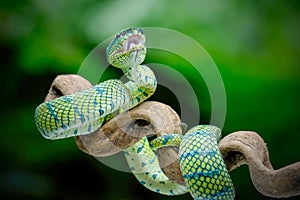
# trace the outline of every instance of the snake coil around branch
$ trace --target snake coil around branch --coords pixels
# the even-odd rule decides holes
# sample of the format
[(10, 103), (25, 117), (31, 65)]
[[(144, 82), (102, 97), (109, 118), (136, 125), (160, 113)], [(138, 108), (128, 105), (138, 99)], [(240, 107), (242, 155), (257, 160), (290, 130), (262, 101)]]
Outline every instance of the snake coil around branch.
[[(132, 145), (142, 137), (155, 133), (159, 136), (170, 133), (176, 133), (181, 134), (181, 122), (179, 117), (173, 109), (167, 105), (157, 102), (149, 101), (143, 103), (127, 112), (122, 113), (106, 123), (97, 131), (91, 134), (74, 138), (79, 149), (90, 155), (97, 156), (107, 156), (115, 154)], [(237, 131), (226, 136), (218, 143), (219, 147), (228, 170), (231, 171), (243, 164), (247, 164), (249, 167), (250, 175), (253, 183), (257, 190), (264, 195), (277, 198), (290, 197), (300, 195), (300, 161), (284, 167), (280, 169), (274, 170), (270, 162), (268, 150), (264, 141), (257, 133), (249, 131)], [(87, 80), (77, 75), (59, 75), (53, 82), (45, 101), (57, 98), (57, 97), (74, 93), (93, 86)], [(184, 181), (177, 160), (177, 150), (170, 147), (166, 147), (159, 150), (158, 155), (160, 163), (165, 174), (172, 180), (184, 186)]]

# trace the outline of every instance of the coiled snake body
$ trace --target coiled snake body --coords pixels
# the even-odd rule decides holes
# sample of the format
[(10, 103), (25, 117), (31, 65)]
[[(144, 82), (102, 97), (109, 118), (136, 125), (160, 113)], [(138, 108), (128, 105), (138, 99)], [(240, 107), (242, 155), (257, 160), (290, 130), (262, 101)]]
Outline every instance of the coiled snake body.
[[(38, 129), (45, 138), (50, 139), (59, 139), (92, 133), (101, 127), (103, 123), (119, 113), (123, 112), (139, 104), (151, 96), (155, 91), (157, 84), (154, 74), (150, 68), (141, 64), (144, 60), (146, 54), (145, 39), (144, 34), (141, 29), (132, 28), (122, 31), (116, 35), (107, 48), (106, 52), (107, 58), (110, 64), (123, 70), (124, 74), (128, 77), (129, 81), (124, 84), (119, 80), (109, 80), (96, 85), (89, 89), (69, 95), (63, 96), (41, 104), (36, 108), (35, 115), (35, 122)], [(185, 193), (189, 191), (195, 199), (234, 199), (234, 191), (231, 180), (229, 176), (217, 146), (217, 142), (214, 132), (218, 129), (210, 128), (213, 126), (201, 126), (189, 130), (187, 135), (182, 138), (178, 139), (179, 135), (171, 135), (168, 137), (156, 138), (151, 144), (154, 149), (163, 146), (180, 144), (180, 165), (187, 187), (178, 184), (168, 178), (162, 171), (159, 166), (157, 157), (152, 150), (146, 137), (143, 138), (129, 148), (124, 150), (128, 164), (136, 178), (146, 187), (151, 190), (162, 194), (171, 195), (176, 195)], [(194, 130), (207, 133), (208, 134), (195, 134)], [(202, 143), (207, 145), (202, 151)], [(190, 137), (190, 135), (197, 135), (197, 137)], [(162, 141), (161, 145), (158, 141)]]
[(221, 130), (217, 127), (210, 125), (199, 125), (189, 130), (184, 136), (177, 134), (172, 134), (164, 135), (152, 141), (150, 145), (153, 150), (155, 150), (164, 146), (179, 146), (179, 158), (180, 168), (186, 184), (190, 192), (194, 199), (234, 199), (235, 195), (234, 187), (217, 145), (217, 141), (221, 136)]

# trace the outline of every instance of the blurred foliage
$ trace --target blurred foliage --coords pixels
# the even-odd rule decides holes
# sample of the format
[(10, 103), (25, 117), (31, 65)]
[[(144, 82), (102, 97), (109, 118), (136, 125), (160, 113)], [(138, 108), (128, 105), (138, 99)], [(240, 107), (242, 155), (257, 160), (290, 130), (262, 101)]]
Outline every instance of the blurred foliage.
[[(77, 73), (80, 65), (91, 50), (99, 43), (118, 31), (128, 27), (164, 27), (179, 31), (195, 39), (206, 49), (217, 65), (224, 81), (227, 97), (227, 114), (224, 129), (224, 134), (239, 130), (250, 130), (257, 131), (267, 143), (274, 168), (279, 168), (300, 160), (299, 146), (300, 76), (300, 2), (296, 0), (285, 1), (281, 0), (246, 1), (230, 0), (225, 2), (218, 0), (207, 1), (187, 0), (183, 1), (135, 0), (122, 1), (118, 0), (91, 1), (69, 0), (17, 0), (17, 1), (0, 1), (0, 20), (1, 84), (3, 85), (1, 99), (1, 150), (2, 160), (0, 176), (0, 195), (6, 199), (161, 199), (191, 199), (188, 194), (177, 197), (166, 197), (152, 193), (141, 186), (131, 174), (120, 172), (105, 166), (95, 159), (84, 154), (78, 150), (72, 138), (58, 141), (48, 141), (42, 138), (33, 122), (34, 109), (43, 99), (52, 81), (56, 75), (64, 73)], [(231, 173), (237, 192), (237, 199), (270, 199), (259, 194), (252, 185), (247, 167), (243, 166)], [(192, 85), (203, 89), (204, 96), (200, 97), (201, 123), (208, 123), (210, 115), (209, 95), (204, 83), (199, 79), (199, 85)], [(189, 74), (188, 79), (195, 80), (194, 74), (186, 72), (184, 61), (177, 61), (171, 56), (159, 54), (165, 64), (176, 67)], [(178, 110), (178, 102), (161, 87), (159, 92), (153, 99), (168, 103)]]

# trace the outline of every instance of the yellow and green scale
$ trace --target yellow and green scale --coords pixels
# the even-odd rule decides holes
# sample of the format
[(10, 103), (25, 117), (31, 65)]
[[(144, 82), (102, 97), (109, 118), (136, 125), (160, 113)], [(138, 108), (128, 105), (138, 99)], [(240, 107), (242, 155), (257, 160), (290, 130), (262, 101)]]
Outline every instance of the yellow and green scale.
[(157, 138), (150, 143), (150, 147), (155, 150), (164, 146), (179, 146), (179, 158), (180, 168), (187, 187), (194, 199), (234, 199), (235, 195), (234, 187), (217, 145), (218, 140), (221, 136), (221, 131), (218, 127), (210, 125), (200, 125), (191, 129), (183, 136), (176, 134), (165, 135)]
[(93, 132), (99, 128), (105, 120), (105, 117), (109, 114), (117, 111), (125, 105), (129, 104), (130, 96), (129, 91), (120, 80), (112, 79), (96, 85), (88, 89), (69, 95), (60, 97), (41, 104), (36, 108), (35, 121), (37, 127), (44, 137), (48, 139), (58, 139), (87, 134)]

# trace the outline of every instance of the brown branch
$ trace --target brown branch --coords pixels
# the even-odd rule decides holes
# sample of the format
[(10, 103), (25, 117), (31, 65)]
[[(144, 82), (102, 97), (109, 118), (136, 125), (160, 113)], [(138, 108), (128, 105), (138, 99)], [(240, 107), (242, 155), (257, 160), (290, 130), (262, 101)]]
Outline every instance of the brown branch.
[(88, 88), (92, 87), (92, 85), (89, 81), (78, 75), (71, 74), (67, 75), (60, 75), (55, 78), (51, 85), (47, 95), (44, 101), (46, 102), (50, 100), (54, 99), (58, 97), (71, 94)]
[[(78, 148), (84, 152), (94, 156), (106, 156), (114, 154), (123, 150), (136, 142), (142, 137), (154, 134), (160, 135), (172, 133), (181, 133), (180, 122), (179, 116), (167, 105), (157, 102), (145, 102), (129, 111), (117, 116), (103, 125), (101, 129), (91, 134), (83, 136), (79, 136), (75, 138)], [(219, 142), (219, 147), (227, 167), (230, 172), (242, 164), (248, 164), (252, 181), (257, 190), (265, 195), (278, 198), (295, 196), (300, 195), (300, 161), (277, 170), (273, 170), (266, 145), (262, 138), (256, 132), (244, 131), (240, 131), (229, 134)], [(45, 100), (46, 101), (63, 95), (70, 94), (92, 86), (89, 82), (77, 75), (63, 75), (57, 77), (54, 81)], [(169, 178), (179, 183), (185, 185), (177, 161), (177, 150), (171, 147), (160, 149), (158, 155), (161, 167)]]
[(300, 162), (295, 163), (284, 167), (280, 169), (274, 170), (269, 159), (269, 155), (268, 150), (264, 141), (257, 133), (249, 131), (239, 131), (230, 134), (223, 138), (219, 143), (219, 147), (221, 151), (225, 161), (227, 167), (230, 171), (236, 168), (242, 164), (248, 164), (252, 181), (257, 190), (263, 194), (269, 196), (278, 198), (295, 196), (300, 195)]

